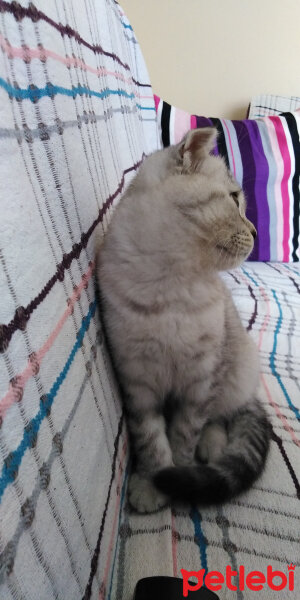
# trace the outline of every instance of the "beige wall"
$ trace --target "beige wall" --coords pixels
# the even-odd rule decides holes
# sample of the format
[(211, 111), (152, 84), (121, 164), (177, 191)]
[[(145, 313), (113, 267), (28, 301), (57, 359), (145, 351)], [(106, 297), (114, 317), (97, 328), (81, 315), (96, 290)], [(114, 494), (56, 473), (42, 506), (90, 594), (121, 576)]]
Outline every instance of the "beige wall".
[(251, 96), (263, 93), (300, 96), (300, 0), (120, 0), (121, 5), (131, 22), (141, 46), (149, 71), (154, 91), (171, 103), (193, 113), (216, 117), (239, 118), (245, 116)]

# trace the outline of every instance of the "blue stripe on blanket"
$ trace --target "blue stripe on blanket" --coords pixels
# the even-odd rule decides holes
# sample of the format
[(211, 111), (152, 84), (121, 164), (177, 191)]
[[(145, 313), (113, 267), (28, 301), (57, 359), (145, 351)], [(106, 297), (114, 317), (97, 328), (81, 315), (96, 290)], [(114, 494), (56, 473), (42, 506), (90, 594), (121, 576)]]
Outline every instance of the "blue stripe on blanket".
[(199, 511), (196, 507), (193, 507), (190, 512), (190, 516), (193, 522), (194, 526), (195, 535), (195, 539), (199, 547), (200, 553), (201, 565), (205, 570), (205, 574), (207, 573), (208, 569), (207, 557), (206, 546), (207, 542), (202, 529), (202, 519), (201, 515)]
[(298, 409), (294, 405), (291, 400), (289, 395), (283, 383), (279, 374), (277, 373), (275, 365), (275, 357), (277, 349), (277, 337), (281, 327), (282, 321), (282, 311), (280, 303), (278, 300), (276, 293), (274, 289), (271, 289), (272, 293), (278, 307), (279, 315), (274, 333), (274, 342), (272, 351), (270, 355), (270, 365), (272, 373), (276, 378), (279, 384), (290, 407), (293, 411), (297, 418), (300, 419), (300, 413)]
[[(107, 88), (101, 92), (97, 92), (81, 85), (74, 87), (71, 89), (59, 86), (48, 84), (43, 88), (34, 87), (22, 89), (13, 87), (2, 78), (0, 76), (0, 85), (9, 95), (18, 100), (30, 99), (33, 102), (43, 97), (51, 97), (58, 94), (69, 96), (74, 98), (79, 94), (85, 94), (97, 97), (102, 99), (112, 95), (119, 95), (131, 99), (136, 98), (134, 93), (129, 94), (123, 89), (114, 90)], [(155, 111), (155, 107), (144, 107), (137, 103), (136, 106), (142, 110), (151, 110)]]
[(33, 445), (41, 425), (44, 419), (50, 411), (52, 405), (61, 385), (65, 379), (77, 352), (80, 347), (85, 334), (89, 327), (92, 318), (96, 309), (96, 300), (91, 304), (87, 315), (83, 318), (81, 326), (77, 334), (77, 339), (61, 372), (55, 381), (46, 397), (40, 400), (40, 409), (36, 416), (29, 422), (24, 431), (22, 440), (17, 448), (9, 454), (5, 461), (0, 478), (0, 501), (7, 486), (14, 481), (18, 472), (23, 457), (26, 451)]

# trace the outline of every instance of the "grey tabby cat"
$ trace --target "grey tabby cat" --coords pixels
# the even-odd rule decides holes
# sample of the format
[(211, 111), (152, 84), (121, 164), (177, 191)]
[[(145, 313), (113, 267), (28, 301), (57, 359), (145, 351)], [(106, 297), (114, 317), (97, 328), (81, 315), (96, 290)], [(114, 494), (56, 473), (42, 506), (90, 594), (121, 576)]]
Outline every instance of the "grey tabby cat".
[(169, 499), (202, 504), (222, 502), (248, 488), (263, 470), (269, 445), (269, 425), (264, 411), (258, 400), (259, 367), (258, 354), (254, 343), (244, 329), (229, 292), (217, 272), (238, 266), (251, 252), (256, 231), (245, 215), (245, 199), (242, 191), (227, 169), (223, 160), (210, 154), (218, 134), (213, 127), (190, 131), (179, 144), (157, 152), (147, 158), (116, 209), (101, 251), (98, 273), (102, 297), (105, 326), (124, 395), (129, 428), (137, 465), (129, 483), (129, 501), (138, 512), (151, 512), (166, 504)]

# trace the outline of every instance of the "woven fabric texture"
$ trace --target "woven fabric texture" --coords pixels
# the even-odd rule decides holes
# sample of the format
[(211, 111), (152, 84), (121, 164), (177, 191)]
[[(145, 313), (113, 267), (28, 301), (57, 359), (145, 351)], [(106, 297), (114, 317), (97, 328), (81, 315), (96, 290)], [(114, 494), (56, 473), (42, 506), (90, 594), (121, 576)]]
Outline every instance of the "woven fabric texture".
[[(245, 567), (245, 575), (252, 571), (260, 571), (267, 577), (267, 567), (281, 571), (288, 577), (288, 565), (295, 564), (295, 590), (288, 590), (288, 585), (281, 591), (271, 590), (266, 583), (261, 591), (250, 591), (239, 577), (232, 576), (232, 586), (238, 589), (229, 590), (224, 583), (218, 593), (221, 600), (297, 600), (299, 593), (300, 554), (299, 550), (300, 536), (300, 287), (300, 267), (281, 263), (248, 263), (240, 268), (225, 274), (224, 278), (231, 291), (244, 325), (259, 347), (261, 359), (261, 380), (260, 397), (272, 421), (272, 435), (271, 448), (265, 472), (251, 490), (225, 505), (206, 509), (176, 507), (166, 508), (153, 515), (143, 516), (134, 514), (126, 503), (121, 517), (113, 580), (112, 599), (131, 600), (135, 583), (139, 578), (156, 575), (182, 576), (180, 570), (197, 571), (203, 569), (207, 572), (218, 571), (225, 576), (227, 566), (238, 573), (240, 565)], [(276, 585), (280, 584), (281, 579), (273, 579)]]
[(266, 94), (262, 94), (252, 98), (249, 109), (249, 119), (271, 115), (277, 115), (284, 112), (292, 112), (300, 108), (300, 97), (294, 96), (287, 97), (285, 96)]
[(140, 50), (131, 27), (119, 6), (114, 1), (96, 0), (28, 3), (1, 1), (0, 68), (0, 413), (1, 420), (0, 441), (0, 600), (68, 600), (106, 598), (109, 590), (122, 490), (128, 456), (127, 440), (118, 390), (103, 341), (95, 291), (94, 270), (97, 251), (115, 205), (146, 154), (157, 148), (158, 140), (152, 91)]
[[(296, 565), (296, 583), (300, 566), (299, 550), (300, 344), (300, 272), (297, 264), (272, 263), (250, 263), (225, 275), (244, 323), (260, 348), (262, 365), (261, 394), (273, 424), (271, 452), (266, 471), (253, 490), (218, 510), (167, 508), (151, 516), (138, 516), (128, 508), (126, 493), (128, 474), (128, 443), (120, 396), (103, 337), (98, 310), (94, 272), (96, 255), (116, 204), (146, 154), (160, 146), (152, 92), (140, 49), (129, 22), (115, 0), (96, 0), (28, 3), (0, 1), (1, 14), (0, 55), (0, 416), (0, 600), (131, 600), (137, 579), (152, 575), (180, 575), (180, 568), (224, 571), (227, 565), (265, 571), (268, 564), (287, 573), (287, 563)], [(222, 600), (280, 599), (283, 592), (230, 591), (222, 589)], [(293, 600), (296, 594), (284, 589), (284, 597)]]

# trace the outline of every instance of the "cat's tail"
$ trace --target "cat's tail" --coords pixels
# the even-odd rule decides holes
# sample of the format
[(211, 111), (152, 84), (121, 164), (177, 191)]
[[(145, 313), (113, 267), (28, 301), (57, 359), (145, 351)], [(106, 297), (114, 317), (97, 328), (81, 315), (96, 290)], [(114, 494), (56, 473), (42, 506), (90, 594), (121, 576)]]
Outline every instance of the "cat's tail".
[(259, 403), (255, 402), (250, 408), (245, 408), (236, 412), (227, 426), (228, 443), (219, 459), (215, 462), (207, 463), (200, 463), (194, 466), (182, 466), (165, 468), (156, 473), (154, 477), (154, 484), (162, 492), (168, 495), (171, 499), (196, 504), (206, 505), (224, 502), (249, 488), (259, 476), (263, 470), (269, 448), (270, 434), (271, 428), (264, 410)]

